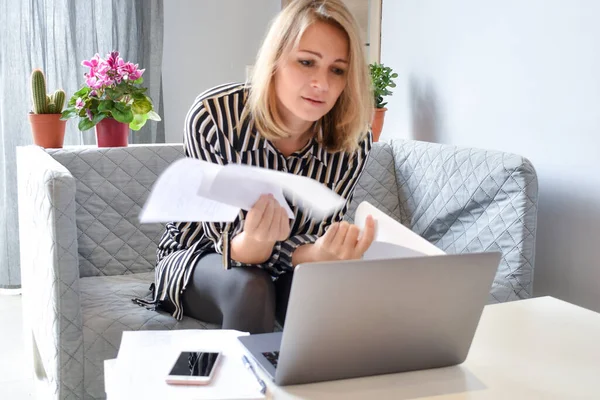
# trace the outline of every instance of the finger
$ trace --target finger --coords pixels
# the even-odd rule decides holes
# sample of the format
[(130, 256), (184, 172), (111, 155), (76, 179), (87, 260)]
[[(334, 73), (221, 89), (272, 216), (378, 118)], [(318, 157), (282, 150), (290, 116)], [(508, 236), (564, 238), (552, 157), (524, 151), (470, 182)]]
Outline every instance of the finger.
[(335, 249), (341, 249), (343, 245), (349, 227), (349, 223), (345, 221), (343, 221), (339, 223), (339, 227), (335, 237), (332, 242), (332, 248)]
[(357, 256), (354, 254), (356, 251), (357, 243), (360, 232), (358, 226), (352, 224), (349, 227), (343, 243), (344, 253), (348, 252), (352, 254), (352, 256)]
[(329, 226), (323, 237), (323, 245), (328, 247), (327, 248), (331, 247), (332, 243), (336, 236), (339, 228), (339, 223), (334, 223)]
[(265, 208), (264, 212), (257, 230), (257, 232), (263, 240), (271, 240), (272, 232), (272, 227), (273, 219), (276, 209), (275, 200), (270, 194), (267, 200), (267, 204)]
[(268, 196), (262, 194), (249, 211), (246, 217), (246, 220), (244, 224), (244, 230), (247, 232), (252, 233), (256, 231), (261, 221), (267, 205), (268, 203)]
[(289, 237), (291, 229), (290, 224), (290, 223), (286, 210), (282, 207), (280, 207), (279, 222), (279, 229), (280, 235), (278, 239), (279, 240), (285, 240)]
[(365, 224), (365, 228), (363, 232), (362, 236), (358, 241), (356, 248), (356, 251), (362, 256), (368, 249), (372, 243), (375, 237), (375, 229), (376, 225), (375, 221), (371, 215), (369, 215), (366, 220)]
[[(284, 240), (280, 238), (286, 234), (282, 229), (283, 224), (282, 223), (282, 219), (287, 217), (283, 208), (279, 204), (277, 200), (273, 199), (273, 218), (271, 221), (271, 225), (269, 229), (269, 240), (274, 241)], [(284, 238), (287, 239), (287, 236)]]

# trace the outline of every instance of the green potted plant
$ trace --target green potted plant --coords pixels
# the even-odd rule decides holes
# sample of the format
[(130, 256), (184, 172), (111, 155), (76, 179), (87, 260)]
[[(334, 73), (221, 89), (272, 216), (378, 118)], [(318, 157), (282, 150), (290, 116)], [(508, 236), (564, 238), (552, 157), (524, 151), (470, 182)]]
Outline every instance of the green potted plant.
[(52, 94), (46, 93), (46, 79), (41, 69), (34, 69), (30, 79), (33, 108), (29, 114), (29, 119), (32, 130), (33, 141), (37, 145), (46, 148), (63, 148), (66, 121), (61, 120), (61, 114), (65, 101), (66, 95), (63, 90), (57, 90)]
[(392, 91), (387, 88), (395, 88), (396, 86), (393, 80), (399, 76), (391, 68), (379, 63), (375, 62), (369, 65), (372, 86), (374, 97), (374, 105), (375, 107), (371, 129), (373, 134), (374, 141), (378, 141), (382, 130), (385, 115), (387, 102), (384, 102), (384, 97), (392, 95)]
[(67, 107), (62, 115), (62, 119), (79, 118), (78, 129), (84, 131), (95, 127), (98, 147), (124, 147), (128, 145), (129, 129), (137, 131), (143, 127), (148, 120), (160, 121), (161, 119), (155, 111), (150, 97), (145, 94), (147, 88), (142, 87), (144, 69), (139, 69), (137, 64), (126, 62), (122, 59), (117, 51), (113, 51), (103, 59), (97, 54), (90, 60), (83, 60), (82, 65), (89, 68), (89, 72), (85, 73), (86, 84), (71, 97)]

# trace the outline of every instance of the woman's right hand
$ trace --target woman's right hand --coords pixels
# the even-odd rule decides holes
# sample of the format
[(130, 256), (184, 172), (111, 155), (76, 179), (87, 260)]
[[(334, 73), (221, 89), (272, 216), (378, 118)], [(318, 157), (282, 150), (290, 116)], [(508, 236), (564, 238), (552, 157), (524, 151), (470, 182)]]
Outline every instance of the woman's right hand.
[(259, 242), (271, 242), (273, 246), (276, 241), (282, 241), (289, 237), (291, 229), (290, 223), (286, 211), (277, 201), (272, 194), (262, 195), (249, 211), (245, 219), (244, 224), (243, 231), (247, 237)]
[(276, 242), (287, 239), (289, 237), (291, 230), (289, 219), (285, 210), (275, 199), (272, 195), (262, 195), (259, 199), (248, 212), (244, 221), (243, 231), (232, 239), (231, 246), (231, 258), (237, 261), (248, 264), (260, 264), (268, 260), (271, 255)]

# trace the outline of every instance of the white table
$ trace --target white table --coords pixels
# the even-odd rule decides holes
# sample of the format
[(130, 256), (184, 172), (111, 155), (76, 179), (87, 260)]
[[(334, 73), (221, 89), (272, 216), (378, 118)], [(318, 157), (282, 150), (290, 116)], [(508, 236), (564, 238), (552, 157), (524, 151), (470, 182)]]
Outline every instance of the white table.
[[(487, 306), (485, 308), (467, 359), (463, 364), (454, 367), (295, 386), (277, 387), (265, 379), (275, 399), (434, 399), (439, 400), (466, 399), (600, 399), (600, 314), (550, 297), (532, 299)], [(109, 400), (120, 392), (119, 379), (111, 374), (116, 360), (106, 360), (105, 365), (105, 381)], [(204, 331), (195, 331), (200, 340)]]

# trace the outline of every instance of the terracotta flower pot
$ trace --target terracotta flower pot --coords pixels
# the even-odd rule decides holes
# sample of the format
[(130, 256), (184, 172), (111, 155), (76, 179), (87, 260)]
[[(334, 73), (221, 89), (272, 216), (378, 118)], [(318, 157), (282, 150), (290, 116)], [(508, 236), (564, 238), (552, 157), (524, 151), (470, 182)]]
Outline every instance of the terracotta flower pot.
[(384, 119), (387, 108), (375, 108), (374, 111), (372, 123), (372, 127), (373, 141), (376, 142), (378, 141), (383, 127)]
[(31, 113), (28, 115), (31, 126), (34, 144), (46, 148), (62, 148), (64, 143), (64, 139), (66, 124), (66, 120), (60, 120), (61, 114), (37, 114)]
[(111, 118), (106, 118), (96, 124), (95, 128), (98, 147), (128, 147), (129, 124), (119, 122)]

